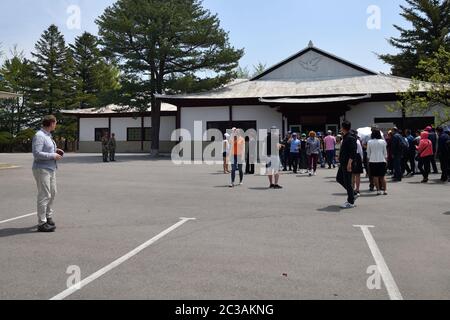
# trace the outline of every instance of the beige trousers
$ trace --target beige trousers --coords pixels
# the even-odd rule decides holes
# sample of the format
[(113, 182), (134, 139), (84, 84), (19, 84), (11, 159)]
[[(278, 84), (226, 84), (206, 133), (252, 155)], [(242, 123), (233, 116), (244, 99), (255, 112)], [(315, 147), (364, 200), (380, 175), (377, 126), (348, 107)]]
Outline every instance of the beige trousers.
[(37, 201), (37, 205), (38, 225), (42, 225), (47, 222), (47, 218), (51, 218), (53, 214), (52, 206), (57, 193), (56, 178), (56, 172), (51, 170), (43, 169), (33, 169), (33, 173), (36, 183), (38, 191)]

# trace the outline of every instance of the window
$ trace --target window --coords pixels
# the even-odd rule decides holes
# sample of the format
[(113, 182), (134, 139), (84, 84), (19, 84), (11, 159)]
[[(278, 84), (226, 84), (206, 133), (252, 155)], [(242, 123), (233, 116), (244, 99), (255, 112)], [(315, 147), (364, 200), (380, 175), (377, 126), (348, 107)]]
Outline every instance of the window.
[(142, 128), (127, 128), (127, 141), (151, 141), (152, 128), (148, 127), (144, 128), (144, 139), (142, 139)]
[(289, 127), (289, 131), (293, 133), (302, 134), (302, 125), (290, 125)]
[(100, 142), (102, 139), (102, 138), (104, 135), (109, 133), (109, 128), (95, 128), (95, 140), (96, 142)]

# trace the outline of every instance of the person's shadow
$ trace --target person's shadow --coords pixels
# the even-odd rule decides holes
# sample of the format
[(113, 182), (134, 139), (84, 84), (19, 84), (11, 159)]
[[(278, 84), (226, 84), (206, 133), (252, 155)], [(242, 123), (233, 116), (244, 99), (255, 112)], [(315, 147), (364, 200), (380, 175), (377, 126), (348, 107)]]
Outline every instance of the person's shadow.
[(16, 235), (20, 235), (36, 233), (37, 231), (37, 226), (32, 226), (34, 227), (18, 228), (14, 228), (0, 229), (0, 238), (16, 236)]
[(342, 209), (340, 206), (332, 205), (334, 206), (330, 206), (323, 208), (318, 209), (316, 210), (320, 212), (333, 213), (339, 213), (343, 210)]

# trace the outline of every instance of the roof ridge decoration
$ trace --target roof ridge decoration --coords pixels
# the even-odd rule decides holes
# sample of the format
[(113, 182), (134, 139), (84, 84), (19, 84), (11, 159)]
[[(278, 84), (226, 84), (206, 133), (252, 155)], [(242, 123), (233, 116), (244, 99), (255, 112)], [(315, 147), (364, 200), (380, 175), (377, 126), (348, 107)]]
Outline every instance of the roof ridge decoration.
[[(278, 69), (288, 63), (300, 57), (309, 51), (313, 51), (321, 55), (364, 73), (368, 75), (378, 75), (379, 73), (373, 71), (354, 63), (321, 49), (315, 46), (311, 40), (307, 47), (295, 54), (282, 61), (267, 69), (258, 75), (250, 79), (250, 81), (256, 81)], [(315, 72), (317, 71), (320, 60), (316, 59), (312, 59), (311, 61), (304, 61), (299, 64), (306, 70)]]

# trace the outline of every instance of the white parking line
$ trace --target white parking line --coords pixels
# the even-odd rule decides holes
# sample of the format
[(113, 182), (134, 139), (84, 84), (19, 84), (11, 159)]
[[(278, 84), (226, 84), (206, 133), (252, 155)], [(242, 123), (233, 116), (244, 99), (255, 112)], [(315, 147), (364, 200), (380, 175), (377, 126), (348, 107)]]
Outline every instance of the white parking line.
[(395, 281), (381, 253), (369, 229), (370, 228), (375, 228), (374, 226), (354, 225), (355, 228), (360, 228), (364, 235), (373, 256), (377, 266), (387, 290), (391, 300), (404, 300)]
[(70, 287), (49, 300), (62, 300), (71, 295), (75, 292), (82, 289), (82, 288), (105, 274), (123, 263), (139, 253), (171, 232), (175, 230), (187, 222), (193, 220), (197, 220), (194, 218), (185, 218), (181, 217), (179, 222), (167, 229), (148, 241), (116, 260), (110, 264), (99, 270), (75, 285)]
[(1, 221), (0, 220), (0, 224), (2, 224), (13, 221), (28, 217), (35, 215), (37, 215), (37, 213), (35, 212), (33, 213), (32, 213), (25, 215), (9, 219)]

